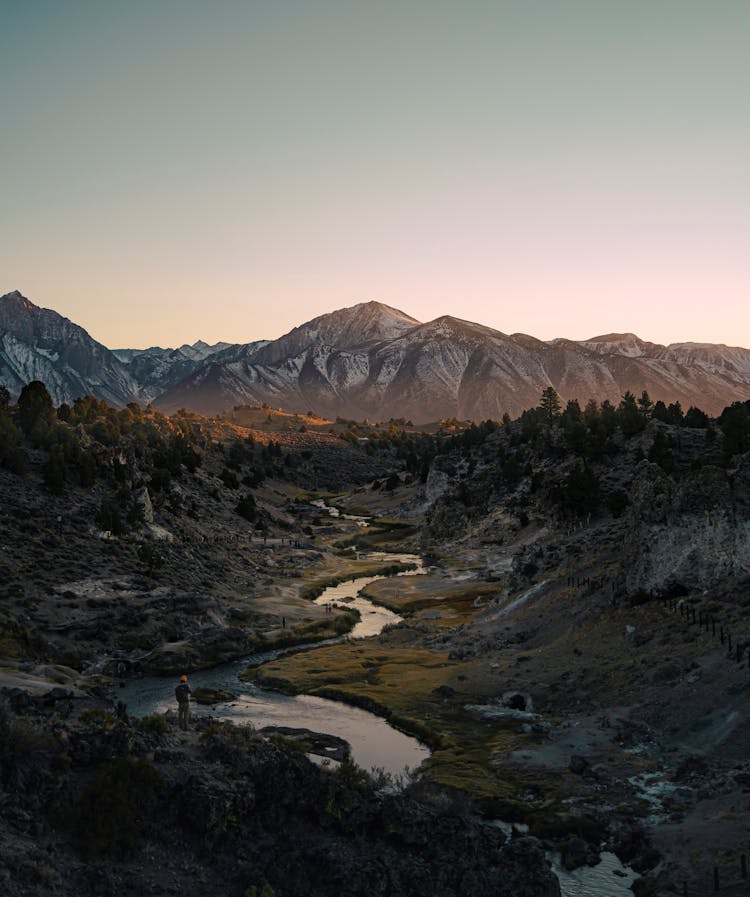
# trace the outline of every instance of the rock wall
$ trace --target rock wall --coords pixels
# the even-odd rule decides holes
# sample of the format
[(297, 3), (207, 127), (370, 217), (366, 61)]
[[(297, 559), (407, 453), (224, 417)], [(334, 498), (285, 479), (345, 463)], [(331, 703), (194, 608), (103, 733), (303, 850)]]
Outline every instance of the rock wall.
[(744, 456), (733, 471), (707, 466), (675, 481), (657, 465), (644, 461), (638, 466), (632, 489), (624, 567), (628, 592), (644, 590), (663, 595), (682, 588), (691, 591), (707, 589), (727, 580), (741, 581), (750, 577), (750, 458)]

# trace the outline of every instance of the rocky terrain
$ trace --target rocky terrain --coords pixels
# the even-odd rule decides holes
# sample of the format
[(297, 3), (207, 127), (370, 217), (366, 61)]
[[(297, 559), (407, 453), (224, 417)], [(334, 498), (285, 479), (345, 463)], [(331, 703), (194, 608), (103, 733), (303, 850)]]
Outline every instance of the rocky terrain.
[(422, 895), (426, 888), (440, 894), (503, 897), (554, 897), (560, 892), (536, 839), (507, 840), (502, 833), (437, 804), (405, 794), (390, 794), (354, 766), (345, 763), (334, 772), (321, 770), (281, 736), (266, 738), (248, 729), (204, 721), (185, 734), (159, 716), (132, 721), (121, 709), (112, 713), (93, 698), (77, 698), (60, 686), (37, 698), (20, 689), (6, 690), (0, 702), (0, 795), (2, 799), (0, 880), (7, 897), (27, 897), (31, 894), (124, 895), (164, 894), (308, 897), (312, 895)]
[[(736, 403), (715, 420), (643, 397), (581, 408), (549, 394), (516, 421), (415, 427), (402, 420), (376, 425), (247, 407), (213, 420), (130, 408), (120, 411), (90, 400), (57, 409), (37, 386), (0, 410), (1, 567), (0, 678), (6, 701), (2, 724), (3, 840), (8, 889), (66, 894), (67, 881), (85, 893), (169, 892), (172, 880), (191, 893), (302, 893), (291, 869), (318, 866), (322, 850), (348, 857), (324, 866), (321, 881), (344, 892), (411, 893), (417, 875), (433, 875), (437, 893), (506, 893), (556, 894), (539, 847), (558, 851), (567, 869), (595, 862), (607, 847), (641, 875), (633, 887), (639, 894), (701, 893), (716, 867), (730, 881), (750, 834), (747, 697), (750, 630), (747, 625), (750, 405)], [(373, 639), (337, 642), (254, 664), (245, 676), (273, 688), (337, 699), (372, 710), (423, 741), (433, 751), (399, 806), (355, 771), (316, 770), (278, 738), (200, 724), (199, 738), (174, 732), (169, 721), (133, 722), (99, 691), (124, 678), (194, 670), (275, 648), (314, 643), (346, 633), (357, 622), (344, 603), (331, 614), (311, 601), (326, 584), (379, 571), (367, 553), (382, 548), (422, 552), (428, 568), (425, 574), (370, 583), (367, 595), (405, 618)], [(138, 819), (127, 860), (112, 863), (122, 845), (114, 833), (95, 862), (88, 852), (91, 832), (61, 811), (61, 806), (86, 807), (109, 787), (123, 788), (123, 810)], [(257, 796), (276, 775), (304, 784), (317, 808), (289, 801), (276, 808)], [(388, 841), (386, 812), (416, 814), (434, 845), (396, 825), (405, 853)], [(341, 776), (348, 810), (329, 824), (317, 798)], [(449, 875), (433, 848), (444, 838), (476, 845), (466, 865), (445, 847), (456, 873)], [(227, 840), (198, 850), (218, 803), (229, 808)], [(527, 825), (530, 837), (502, 844), (478, 820)], [(13, 770), (25, 753), (44, 771), (38, 788)], [(352, 514), (332, 517), (310, 502), (316, 495)], [(255, 804), (241, 803), (232, 778), (245, 782)], [(297, 835), (281, 846), (275, 824)], [(151, 796), (132, 810), (141, 782)], [(355, 874), (365, 853), (380, 860)], [(272, 833), (262, 840), (255, 814)], [(230, 744), (230, 772), (219, 769)]]
[(123, 405), (137, 399), (138, 385), (126, 367), (104, 346), (96, 341), (82, 328), (53, 311), (37, 307), (19, 292), (15, 291), (0, 297), (0, 383), (16, 397), (24, 385), (35, 380), (43, 381), (57, 404), (90, 394), (116, 405)]
[[(739, 878), (739, 857), (750, 848), (750, 767), (745, 746), (750, 742), (750, 623), (748, 619), (748, 475), (750, 459), (725, 413), (720, 426), (677, 427), (644, 415), (628, 434), (615, 424), (600, 453), (593, 432), (580, 444), (566, 412), (545, 422), (543, 414), (506, 427), (469, 429), (454, 437), (433, 460), (423, 485), (405, 483), (389, 495), (355, 493), (350, 502), (409, 520), (425, 515), (421, 547), (433, 565), (426, 576), (369, 585), (367, 595), (406, 616), (405, 622), (370, 645), (342, 645), (318, 650), (314, 672), (303, 657), (279, 658), (252, 672), (253, 680), (375, 707), (404, 721), (419, 720), (434, 751), (423, 772), (433, 782), (471, 793), (486, 815), (525, 822), (537, 837), (555, 836), (566, 865), (594, 862), (603, 844), (640, 872), (637, 893), (672, 895), (709, 892), (715, 866), (725, 884)], [(748, 427), (747, 405), (733, 408)]]

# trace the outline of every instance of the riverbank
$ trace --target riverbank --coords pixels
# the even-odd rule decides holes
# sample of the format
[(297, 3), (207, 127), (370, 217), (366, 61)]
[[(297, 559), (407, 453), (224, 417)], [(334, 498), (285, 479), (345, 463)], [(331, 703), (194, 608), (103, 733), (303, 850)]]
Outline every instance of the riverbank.
[(268, 739), (249, 729), (200, 720), (185, 734), (160, 717), (139, 722), (123, 714), (116, 715), (91, 698), (73, 699), (64, 692), (35, 698), (0, 693), (0, 740), (3, 752), (2, 813), (0, 817), (0, 877), (6, 897), (57, 895), (139, 897), (144, 894), (221, 894), (230, 897), (282, 894), (292, 897), (349, 897), (394, 893), (416, 897), (429, 889), (449, 897), (555, 897), (559, 892), (538, 843), (531, 839), (509, 840), (466, 817), (407, 795), (383, 793), (377, 783), (349, 763), (329, 772), (310, 763), (295, 745), (277, 733)]
[[(342, 644), (319, 649), (304, 658), (278, 658), (249, 673), (253, 681), (286, 690), (335, 697), (405, 723), (434, 749), (421, 771), (424, 779), (453, 793), (463, 793), (486, 815), (528, 823), (532, 833), (553, 843), (575, 866), (607, 846), (641, 875), (636, 888), (643, 893), (668, 894), (709, 881), (713, 864), (735, 868), (739, 854), (748, 849), (744, 795), (750, 765), (739, 749), (748, 718), (741, 707), (748, 687), (745, 669), (728, 661), (719, 644), (668, 613), (658, 602), (615, 604), (602, 586), (571, 583), (568, 561), (545, 568), (544, 578), (518, 589), (480, 574), (509, 563), (493, 544), (483, 551), (474, 545), (454, 553), (451, 565), (405, 581), (385, 580), (367, 586), (366, 596), (406, 616), (406, 621), (377, 639), (356, 645)], [(578, 537), (591, 553), (579, 562), (600, 565), (597, 555), (607, 550), (607, 538)], [(511, 543), (503, 551), (526, 550)]]

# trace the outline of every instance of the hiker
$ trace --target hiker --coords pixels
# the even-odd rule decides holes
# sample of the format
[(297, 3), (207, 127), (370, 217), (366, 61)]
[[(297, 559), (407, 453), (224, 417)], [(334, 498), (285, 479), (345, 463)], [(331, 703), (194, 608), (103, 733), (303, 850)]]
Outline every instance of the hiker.
[(186, 731), (188, 727), (188, 723), (190, 715), (190, 700), (191, 690), (187, 683), (187, 676), (182, 674), (180, 683), (175, 690), (175, 695), (178, 702), (178, 720), (180, 729)]
[(286, 629), (286, 618), (284, 615), (282, 618), (282, 628), (285, 629)]

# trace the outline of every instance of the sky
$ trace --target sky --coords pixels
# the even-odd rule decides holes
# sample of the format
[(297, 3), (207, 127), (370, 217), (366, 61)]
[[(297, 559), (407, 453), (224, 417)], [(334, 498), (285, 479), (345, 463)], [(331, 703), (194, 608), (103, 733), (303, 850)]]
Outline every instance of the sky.
[(424, 321), (446, 314), (545, 339), (631, 331), (656, 342), (701, 341), (750, 346), (750, 4), (745, 0), (300, 0), (64, 0), (0, 0), (0, 294), (17, 288), (33, 302), (65, 314), (111, 348), (273, 338), (316, 315), (374, 298)]

